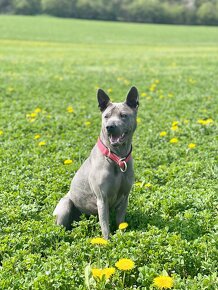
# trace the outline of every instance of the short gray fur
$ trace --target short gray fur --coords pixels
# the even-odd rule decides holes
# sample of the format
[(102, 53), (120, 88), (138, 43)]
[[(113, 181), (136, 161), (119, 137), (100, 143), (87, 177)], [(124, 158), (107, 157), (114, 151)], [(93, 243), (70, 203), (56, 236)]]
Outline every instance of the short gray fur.
[[(109, 239), (109, 211), (114, 208), (115, 212), (117, 225), (124, 222), (128, 201), (129, 194), (134, 181), (133, 160), (130, 158), (126, 172), (122, 172), (117, 164), (103, 155), (96, 144), (93, 148), (89, 156), (79, 169), (72, 180), (69, 192), (60, 200), (55, 209), (53, 215), (56, 216), (56, 223), (63, 226), (67, 229), (71, 229), (73, 220), (78, 221), (81, 213), (88, 215), (94, 214), (99, 216), (99, 220), (102, 232), (105, 239)], [(138, 90), (133, 86), (128, 93), (125, 102), (121, 103), (112, 103), (107, 95), (103, 90), (99, 89), (97, 95), (99, 106), (102, 113), (102, 126), (100, 134), (100, 138), (104, 145), (108, 147), (113, 152), (122, 158), (127, 156), (131, 149), (132, 137), (137, 125), (136, 119), (139, 102)]]

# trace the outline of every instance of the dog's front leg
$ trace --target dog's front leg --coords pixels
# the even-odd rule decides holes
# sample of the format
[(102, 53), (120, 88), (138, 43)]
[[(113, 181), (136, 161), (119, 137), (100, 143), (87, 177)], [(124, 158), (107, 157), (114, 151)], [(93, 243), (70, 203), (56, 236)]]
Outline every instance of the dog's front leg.
[(99, 220), (102, 232), (103, 235), (105, 239), (108, 239), (109, 237), (109, 206), (107, 198), (102, 198), (102, 197), (97, 199), (97, 204)]
[(128, 195), (125, 195), (117, 206), (116, 205), (115, 212), (117, 226), (119, 226), (119, 224), (125, 221), (126, 210), (128, 205)]

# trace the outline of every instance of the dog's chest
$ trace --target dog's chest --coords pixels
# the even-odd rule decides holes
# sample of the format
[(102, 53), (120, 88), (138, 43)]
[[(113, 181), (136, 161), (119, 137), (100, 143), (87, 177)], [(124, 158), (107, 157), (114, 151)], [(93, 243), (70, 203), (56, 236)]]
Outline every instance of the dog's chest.
[(133, 171), (130, 169), (126, 172), (125, 173), (120, 171), (121, 170), (117, 167), (114, 171), (114, 178), (112, 178), (110, 184), (111, 184), (110, 189), (108, 194), (108, 198), (110, 207), (111, 207), (117, 204), (117, 202), (125, 196), (128, 195), (131, 189), (134, 179), (133, 175)]

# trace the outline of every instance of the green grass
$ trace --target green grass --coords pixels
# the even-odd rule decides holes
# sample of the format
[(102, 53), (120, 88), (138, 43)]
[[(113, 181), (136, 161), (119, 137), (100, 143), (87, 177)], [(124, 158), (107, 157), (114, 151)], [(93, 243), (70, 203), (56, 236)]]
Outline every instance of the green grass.
[[(101, 253), (101, 267), (112, 266), (121, 258), (129, 258), (135, 261), (135, 269), (126, 274), (125, 289), (153, 289), (152, 280), (164, 270), (175, 279), (174, 289), (203, 289), (214, 290), (218, 288), (217, 275), (217, 172), (217, 151), (218, 81), (218, 29), (211, 27), (194, 27), (132, 24), (58, 19), (47, 17), (0, 16), (0, 97), (1, 115), (0, 122), (1, 164), (0, 197), (1, 202), (0, 217), (0, 289), (86, 289), (84, 269), (89, 264), (96, 267), (98, 250), (90, 242), (90, 238), (101, 235), (99, 226), (96, 218), (84, 219), (70, 233), (55, 225), (52, 212), (59, 199), (68, 191), (71, 179), (89, 153), (99, 134), (101, 117), (97, 107), (96, 87), (111, 91), (110, 96), (115, 101), (123, 101), (130, 85), (136, 85), (140, 93), (139, 123), (133, 142), (135, 165), (136, 185), (132, 188), (126, 221), (130, 224), (125, 233), (121, 234), (111, 222), (114, 231), (109, 244)], [(123, 274), (117, 271), (105, 289), (122, 289), (121, 280)], [(39, 107), (43, 110), (33, 119), (27, 115)], [(198, 124), (198, 119), (210, 119), (214, 121), (207, 125)], [(179, 122), (177, 132), (171, 129), (173, 120)], [(168, 141), (177, 136), (179, 142), (173, 145)], [(63, 164), (65, 159), (72, 159), (73, 163), (67, 166)], [(67, 106), (73, 106), (74, 113), (67, 113)], [(188, 149), (189, 143), (196, 143), (196, 148)], [(151, 85), (156, 82), (156, 90), (150, 91)], [(158, 134), (162, 131), (168, 132), (164, 138)], [(47, 142), (44, 147), (37, 144), (42, 141)], [(36, 134), (42, 135), (39, 139), (33, 139)]]

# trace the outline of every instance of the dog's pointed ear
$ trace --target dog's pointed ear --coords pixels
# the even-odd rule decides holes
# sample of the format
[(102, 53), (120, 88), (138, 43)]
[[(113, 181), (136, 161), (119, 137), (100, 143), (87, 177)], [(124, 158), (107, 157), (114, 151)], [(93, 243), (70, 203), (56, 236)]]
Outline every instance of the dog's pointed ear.
[(102, 113), (105, 109), (106, 109), (110, 102), (110, 98), (108, 96), (102, 89), (98, 89), (97, 93), (97, 97), (99, 105), (98, 106), (100, 109)]
[(134, 85), (129, 91), (126, 98), (126, 104), (130, 107), (134, 109), (138, 108), (139, 104), (139, 96), (137, 88)]

